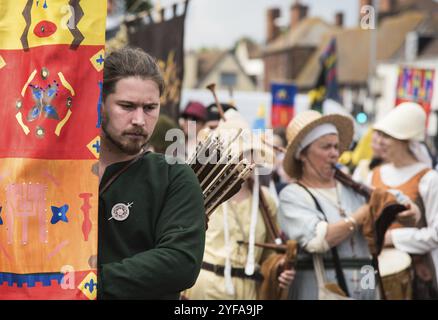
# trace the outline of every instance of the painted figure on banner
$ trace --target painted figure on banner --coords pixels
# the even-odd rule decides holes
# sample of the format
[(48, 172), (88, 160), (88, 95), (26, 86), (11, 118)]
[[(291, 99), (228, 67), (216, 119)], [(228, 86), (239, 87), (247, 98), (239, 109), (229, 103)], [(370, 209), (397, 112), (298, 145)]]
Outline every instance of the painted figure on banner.
[(0, 0), (0, 8), (4, 14), (0, 18), (0, 90), (2, 97), (0, 115), (3, 133), (0, 138), (0, 204), (1, 208), (0, 244), (0, 299), (96, 299), (96, 271), (89, 264), (89, 258), (97, 253), (97, 218), (98, 178), (94, 169), (100, 150), (99, 130), (104, 54), (106, 0), (87, 1), (47, 0), (43, 1), (23, 0), (16, 1)]

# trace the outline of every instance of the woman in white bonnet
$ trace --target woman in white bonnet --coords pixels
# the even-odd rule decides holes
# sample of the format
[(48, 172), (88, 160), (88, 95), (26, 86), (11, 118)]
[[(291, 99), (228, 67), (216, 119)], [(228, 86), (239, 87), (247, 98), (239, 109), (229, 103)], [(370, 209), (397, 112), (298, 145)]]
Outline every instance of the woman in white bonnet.
[(369, 178), (369, 183), (375, 187), (400, 190), (423, 209), (423, 215), (416, 227), (406, 228), (391, 228), (387, 233), (385, 239), (386, 245), (393, 245), (396, 249), (412, 254), (415, 273), (414, 288), (414, 298), (419, 299), (433, 298), (436, 286), (436, 273), (438, 266), (438, 173), (431, 169), (432, 161), (423, 142), (425, 137), (426, 119), (426, 114), (421, 106), (412, 102), (405, 102), (394, 108), (383, 118), (373, 126), (379, 136), (382, 153), (387, 163), (374, 169)]

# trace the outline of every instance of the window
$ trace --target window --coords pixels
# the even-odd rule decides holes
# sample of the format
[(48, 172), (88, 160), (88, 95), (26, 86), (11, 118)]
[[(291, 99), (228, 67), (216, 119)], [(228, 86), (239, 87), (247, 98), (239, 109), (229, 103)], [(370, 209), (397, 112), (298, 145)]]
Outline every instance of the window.
[(235, 73), (227, 72), (222, 72), (220, 76), (220, 82), (221, 86), (226, 87), (232, 87), (236, 86), (237, 82), (237, 76)]

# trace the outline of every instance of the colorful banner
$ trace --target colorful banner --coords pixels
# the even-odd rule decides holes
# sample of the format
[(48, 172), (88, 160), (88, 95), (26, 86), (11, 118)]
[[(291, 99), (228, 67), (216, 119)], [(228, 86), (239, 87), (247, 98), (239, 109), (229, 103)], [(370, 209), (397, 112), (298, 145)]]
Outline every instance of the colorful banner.
[(330, 99), (335, 101), (340, 102), (338, 82), (337, 79), (337, 59), (336, 38), (332, 38), (329, 44), (319, 58), (321, 67), (321, 71), (314, 89), (309, 92), (310, 103), (311, 105), (311, 109), (317, 111), (322, 112), (322, 105), (325, 99)]
[(337, 70), (336, 65), (337, 61), (336, 38), (332, 38), (328, 46), (322, 55), (320, 59), (323, 67), (323, 71), (325, 80), (326, 93), (325, 98), (327, 99), (331, 99), (335, 101), (340, 101), (338, 85), (337, 78)]
[(165, 79), (166, 87), (161, 99), (161, 113), (165, 114), (177, 122), (179, 117), (179, 108), (184, 70), (184, 33), (185, 19), (189, 1), (185, 0), (184, 9), (181, 15), (176, 14), (177, 8), (177, 4), (173, 4), (173, 18), (164, 21), (164, 10), (162, 16), (162, 20), (157, 22), (153, 21), (152, 16), (149, 16), (149, 22), (145, 24), (144, 19), (138, 19), (127, 24), (128, 27), (129, 45), (140, 47), (153, 56), (157, 58)]
[(431, 69), (421, 69), (405, 67), (400, 67), (397, 86), (395, 106), (403, 102), (410, 101), (419, 103), (425, 110), (428, 117), (431, 110), (431, 106), (434, 84), (434, 75), (435, 71)]
[(96, 270), (89, 263), (97, 254), (98, 183), (97, 162), (100, 146), (99, 139), (101, 96), (104, 55), (106, 0), (83, 1), (79, 0), (0, 0), (0, 91), (2, 98), (0, 102), (0, 115), (2, 131), (0, 138), (0, 299), (95, 299), (97, 290)]
[(271, 116), (271, 120), (272, 128), (282, 127), (286, 127), (294, 115), (294, 104), (295, 96), (297, 89), (295, 85), (290, 84), (276, 83), (271, 84), (272, 103)]

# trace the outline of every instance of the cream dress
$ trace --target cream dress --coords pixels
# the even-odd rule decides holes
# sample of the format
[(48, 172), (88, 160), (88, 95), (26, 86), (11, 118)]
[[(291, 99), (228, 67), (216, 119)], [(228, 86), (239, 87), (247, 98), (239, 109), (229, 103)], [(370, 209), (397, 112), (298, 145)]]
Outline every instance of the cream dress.
[[(244, 279), (236, 277), (232, 277), (232, 281), (234, 288), (234, 294), (227, 293), (224, 276), (217, 275), (213, 272), (201, 269), (199, 276), (194, 286), (183, 293), (184, 296), (192, 300), (255, 300), (257, 296), (257, 282), (251, 279)], [(249, 235), (251, 220), (251, 210), (252, 196), (251, 196), (239, 202), (232, 199), (227, 202), (228, 210), (229, 241), (231, 250), (229, 256), (232, 268), (245, 268), (248, 254), (248, 245), (244, 244), (238, 244), (238, 241), (249, 241)], [(206, 234), (206, 241), (203, 261), (213, 264), (224, 266), (226, 261), (227, 253), (224, 234), (224, 205), (222, 205), (211, 215)], [(255, 237), (256, 242), (264, 243), (268, 241), (267, 232), (260, 209), (258, 212)], [(272, 252), (255, 246), (255, 260), (257, 267)], [(263, 188), (264, 193), (273, 216), (275, 222), (275, 218), (276, 208), (274, 200), (269, 196), (265, 188)]]

